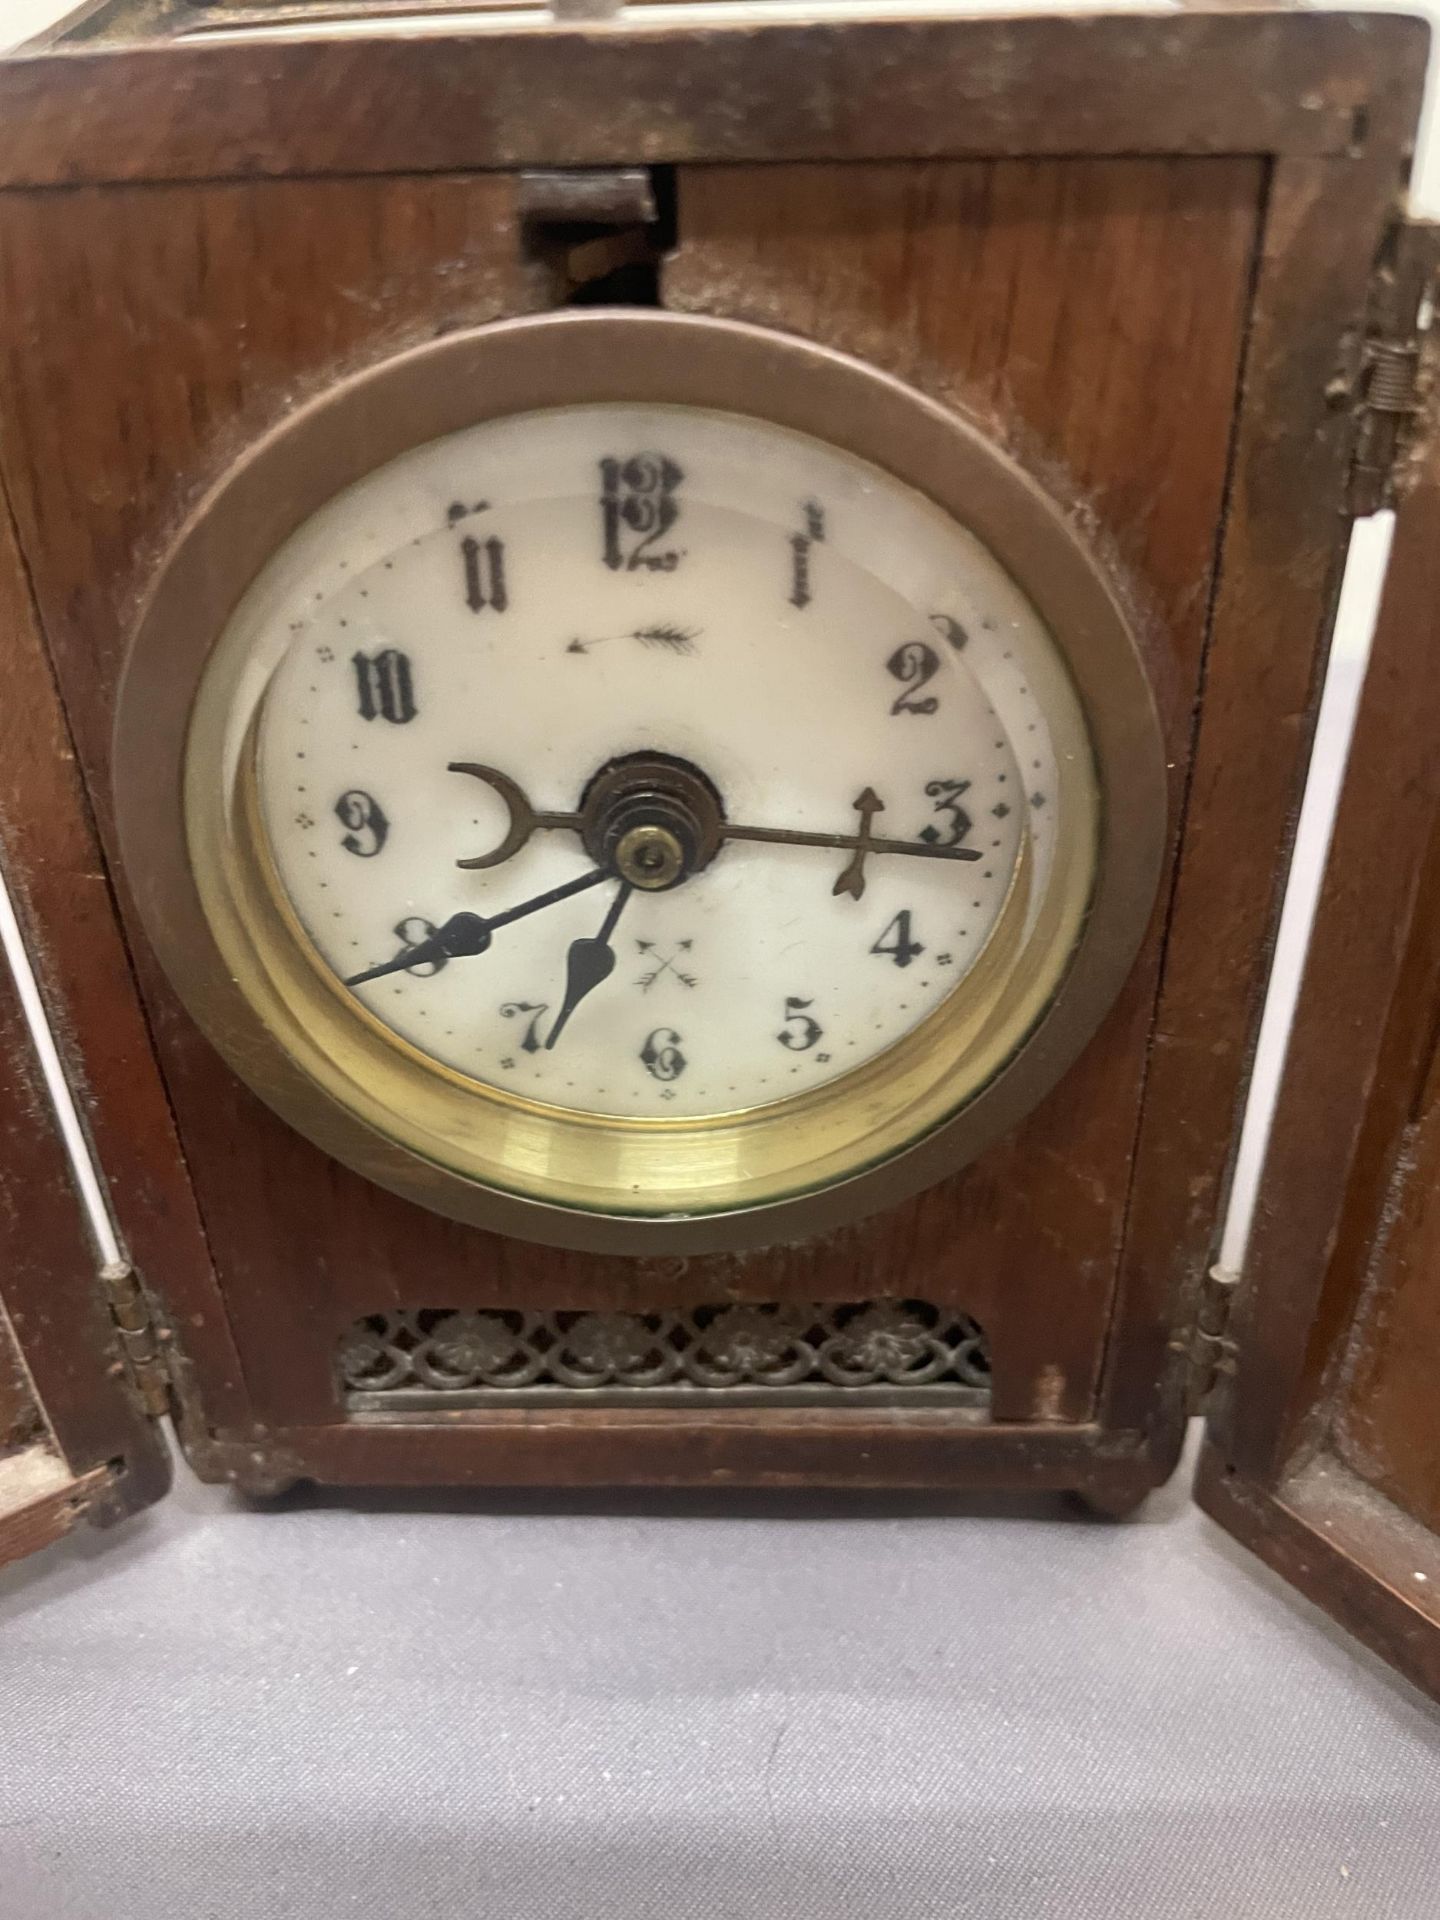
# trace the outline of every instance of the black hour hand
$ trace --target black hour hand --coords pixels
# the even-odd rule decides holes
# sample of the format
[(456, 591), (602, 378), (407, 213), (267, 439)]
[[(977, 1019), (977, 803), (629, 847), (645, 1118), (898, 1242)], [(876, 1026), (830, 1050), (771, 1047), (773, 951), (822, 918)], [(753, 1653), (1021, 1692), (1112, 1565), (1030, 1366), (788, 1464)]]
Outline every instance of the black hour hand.
[(546, 1049), (552, 1049), (575, 1009), (583, 999), (610, 976), (617, 962), (610, 942), (618, 918), (633, 889), (627, 882), (621, 886), (610, 906), (598, 935), (579, 938), (571, 942), (567, 955), (567, 974), (565, 998), (545, 1042)]
[(492, 944), (491, 924), (474, 912), (462, 911), (452, 916), (428, 938), (404, 950), (391, 960), (361, 972), (345, 980), (346, 987), (354, 987), (393, 973), (425, 964), (484, 952)]
[(495, 931), (612, 878), (607, 868), (598, 869), (544, 892), (488, 918), (464, 910), (453, 915), (427, 939), (405, 949), (392, 960), (356, 974), (343, 982), (351, 988), (393, 973), (448, 959), (484, 953), (490, 946)]

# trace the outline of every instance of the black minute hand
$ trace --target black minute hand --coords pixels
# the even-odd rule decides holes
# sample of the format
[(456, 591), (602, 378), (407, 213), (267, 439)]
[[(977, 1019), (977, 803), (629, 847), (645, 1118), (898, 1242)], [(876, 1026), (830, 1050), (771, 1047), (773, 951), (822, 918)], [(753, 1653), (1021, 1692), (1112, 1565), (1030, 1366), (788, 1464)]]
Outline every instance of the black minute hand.
[(466, 911), (454, 914), (427, 939), (406, 948), (392, 959), (348, 978), (342, 984), (352, 988), (396, 972), (421, 965), (486, 952), (496, 930), (613, 877), (606, 869), (597, 869), (488, 918)]
[(547, 1050), (553, 1048), (573, 1012), (583, 998), (608, 978), (615, 965), (615, 956), (610, 941), (620, 914), (633, 889), (629, 883), (622, 883), (609, 908), (598, 935), (578, 938), (571, 943), (567, 955), (567, 975), (565, 999), (545, 1042)]

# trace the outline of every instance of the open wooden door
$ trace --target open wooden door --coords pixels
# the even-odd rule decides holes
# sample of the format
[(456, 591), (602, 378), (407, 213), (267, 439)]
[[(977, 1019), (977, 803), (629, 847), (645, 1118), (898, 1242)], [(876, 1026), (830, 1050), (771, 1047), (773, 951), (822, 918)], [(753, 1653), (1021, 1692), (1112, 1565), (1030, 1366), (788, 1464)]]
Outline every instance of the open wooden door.
[[(141, 1364), (148, 1333), (141, 1288), (125, 1256), (97, 1247), (11, 967), (0, 953), (0, 1563), (16, 1559), (63, 1534), (83, 1516), (114, 1519), (160, 1497), (170, 1483), (169, 1457), (153, 1418), (166, 1404)], [(77, 791), (4, 502), (0, 496), (0, 649), (6, 666), (6, 698), (0, 705), (0, 868), (43, 980), (57, 983), (65, 969), (54, 942), (38, 943), (36, 903), (46, 898), (50, 924), (69, 928), (68, 947), (83, 954), (92, 992), (109, 994), (112, 1071), (144, 1085), (145, 1060), (128, 1036), (128, 979), (115, 959), (112, 907)], [(76, 1069), (69, 1075), (84, 1108), (86, 1082)]]
[[(1233, 1374), (1218, 1394), (1196, 1491), (1203, 1506), (1285, 1577), (1424, 1688), (1440, 1696), (1440, 466), (1433, 350), (1419, 365), (1421, 419), (1397, 516), (1391, 562), (1260, 1190), (1256, 1224), (1231, 1324)], [(1437, 229), (1404, 229), (1395, 264), (1397, 300), (1427, 298), (1434, 285)]]
[(13, 979), (7, 967), (0, 975), (0, 1357), (0, 1563), (11, 1561), (57, 1538), (83, 1516), (112, 1519), (160, 1496), (169, 1484), (168, 1456), (136, 1390), (123, 1350), (124, 1335), (109, 1302), (122, 1300), (129, 1270), (100, 1263)]

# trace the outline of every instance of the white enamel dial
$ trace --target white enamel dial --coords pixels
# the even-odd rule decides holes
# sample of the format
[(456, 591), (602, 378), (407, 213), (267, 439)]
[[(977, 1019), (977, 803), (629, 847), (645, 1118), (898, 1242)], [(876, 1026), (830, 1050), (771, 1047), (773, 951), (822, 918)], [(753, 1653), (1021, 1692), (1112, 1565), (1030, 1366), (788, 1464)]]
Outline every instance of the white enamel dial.
[[(719, 796), (724, 836), (709, 862), (663, 892), (605, 879), (492, 930), (485, 951), (444, 953), (345, 988), (394, 1036), (464, 1079), (563, 1109), (622, 1116), (701, 1117), (760, 1107), (814, 1090), (882, 1055), (939, 1008), (977, 966), (1002, 915), (1024, 922), (1043, 895), (1064, 791), (1055, 741), (1083, 739), (1074, 690), (1052, 639), (1022, 591), (978, 540), (913, 490), (850, 454), (761, 421), (673, 406), (585, 405), (493, 420), (415, 450), (348, 490), (291, 538), (240, 613), (251, 676), (266, 681), (254, 736), (260, 812), (280, 889), (336, 985), (399, 959), (467, 914), (486, 922), (598, 869), (576, 830), (540, 824), (498, 865), (465, 868), (507, 841), (516, 790), (535, 813), (575, 814), (596, 777), (619, 760), (678, 762)], [(840, 837), (841, 847), (727, 837), (737, 828)]]

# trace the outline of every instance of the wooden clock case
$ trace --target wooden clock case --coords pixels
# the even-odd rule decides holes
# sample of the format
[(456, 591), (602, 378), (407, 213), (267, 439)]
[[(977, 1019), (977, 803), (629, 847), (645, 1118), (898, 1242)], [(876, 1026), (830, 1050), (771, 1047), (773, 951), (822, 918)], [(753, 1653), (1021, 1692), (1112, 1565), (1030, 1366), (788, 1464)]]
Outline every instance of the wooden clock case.
[[(416, 1484), (632, 1483), (1070, 1489), (1121, 1512), (1173, 1470), (1188, 1411), (1212, 1408), (1204, 1501), (1433, 1684), (1439, 1582), (1404, 1581), (1387, 1555), (1433, 1556), (1440, 1427), (1412, 1373), (1418, 1326), (1437, 1327), (1421, 1186), (1386, 1184), (1414, 1162), (1439, 965), (1419, 889), (1440, 887), (1424, 654), (1433, 628), (1435, 480), (1418, 413), (1420, 309), (1436, 249), (1401, 213), (1424, 64), (1424, 27), (1399, 17), (1205, 11), (1114, 17), (665, 25), (662, 18), (404, 37), (271, 38), (246, 23), (307, 9), (104, 2), (50, 49), (0, 65), (0, 606), (8, 695), (0, 707), (0, 833), (6, 876), (125, 1258), (101, 1276), (14, 1005), (7, 1001), (0, 1237), (11, 1339), (0, 1359), (4, 1552), (20, 1552), (88, 1508), (128, 1511), (164, 1485), (151, 1415), (171, 1410), (195, 1469), (260, 1492), (298, 1480)], [(851, 1229), (755, 1254), (623, 1258), (536, 1248), (442, 1219), (361, 1180), (295, 1136), (234, 1077), (190, 1023), (147, 947), (115, 842), (110, 757), (114, 694), (137, 606), (184, 517), (246, 445), (337, 379), (446, 331), (561, 305), (638, 303), (749, 320), (837, 347), (898, 375), (978, 421), (1064, 504), (1110, 572), (1143, 644), (1172, 761), (1167, 867), (1147, 940), (1117, 1003), (1076, 1066), (1018, 1129), (963, 1172)], [(435, 1312), (668, 1313), (912, 1299), (983, 1328), (990, 1386), (936, 1397), (547, 1395), (418, 1402), (342, 1393), (339, 1354), (356, 1331)], [(1413, 482), (1252, 1260), (1241, 1289), (1211, 1273), (1350, 516), (1386, 503)], [(1326, 1528), (1324, 1473), (1356, 1487), (1350, 1532)], [(1369, 1264), (1378, 1220), (1386, 1222), (1383, 1278)]]

